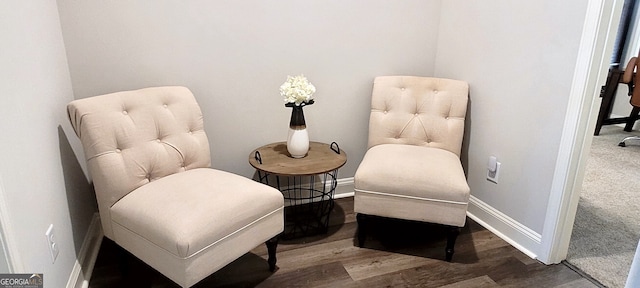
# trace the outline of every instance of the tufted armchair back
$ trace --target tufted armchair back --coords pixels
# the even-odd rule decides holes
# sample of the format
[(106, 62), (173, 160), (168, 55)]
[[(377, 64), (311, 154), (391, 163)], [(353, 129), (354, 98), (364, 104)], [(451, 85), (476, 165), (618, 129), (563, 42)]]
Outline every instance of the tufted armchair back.
[(154, 180), (176, 173), (196, 168), (210, 167), (210, 151), (207, 137), (203, 128), (203, 119), (201, 111), (192, 93), (186, 87), (156, 87), (132, 91), (120, 92), (76, 100), (68, 104), (68, 114), (75, 132), (82, 142), (89, 171), (92, 176), (102, 220), (105, 235), (110, 237), (112, 232), (110, 226), (104, 223), (110, 223), (110, 209), (113, 204), (132, 191)]
[(369, 131), (368, 148), (382, 144), (403, 144), (441, 148), (460, 156), (468, 98), (468, 84), (464, 81), (426, 77), (406, 76), (382, 76), (375, 78), (373, 87)]

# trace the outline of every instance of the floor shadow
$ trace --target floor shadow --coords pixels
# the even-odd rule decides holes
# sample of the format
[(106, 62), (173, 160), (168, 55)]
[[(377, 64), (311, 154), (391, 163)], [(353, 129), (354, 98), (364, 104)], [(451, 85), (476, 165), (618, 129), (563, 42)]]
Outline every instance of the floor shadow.
[(314, 229), (298, 231), (290, 231), (286, 230), (298, 227), (295, 223), (297, 221), (299, 226), (301, 222), (305, 222), (308, 217), (303, 215), (301, 219), (294, 219), (301, 216), (295, 214), (293, 207), (286, 207), (286, 210), (291, 210), (291, 212), (286, 213), (285, 220), (290, 225), (285, 225), (285, 237), (280, 238), (280, 243), (285, 244), (300, 244), (314, 242), (330, 237), (339, 231), (345, 223), (345, 212), (340, 205), (333, 205), (333, 208), (328, 215), (329, 218), (326, 229)]
[(267, 260), (253, 253), (247, 253), (203, 280), (194, 286), (192, 288), (219, 287), (256, 287), (274, 274), (276, 272), (269, 272)]
[[(152, 287), (157, 288), (179, 288), (180, 286), (119, 246), (109, 239), (105, 238), (102, 243), (89, 287), (94, 288), (121, 287), (128, 288)], [(274, 273), (269, 271), (267, 260), (253, 253), (247, 253), (239, 258), (197, 283), (193, 288), (217, 287), (254, 287), (263, 282)]]
[(97, 203), (93, 187), (88, 181), (62, 127), (58, 126), (59, 147), (67, 200), (73, 236), (74, 246), (77, 255), (80, 251), (85, 237), (94, 215), (97, 211)]
[[(373, 249), (383, 251), (445, 261), (445, 250), (447, 239), (447, 233), (450, 228), (447, 226), (437, 224), (381, 217), (367, 216), (365, 223), (368, 232), (366, 238), (363, 248)], [(461, 228), (455, 247), (455, 252), (452, 262), (461, 263), (474, 263), (478, 261), (472, 236), (475, 222), (467, 221), (467, 225)], [(357, 245), (357, 232), (354, 236), (354, 245)]]

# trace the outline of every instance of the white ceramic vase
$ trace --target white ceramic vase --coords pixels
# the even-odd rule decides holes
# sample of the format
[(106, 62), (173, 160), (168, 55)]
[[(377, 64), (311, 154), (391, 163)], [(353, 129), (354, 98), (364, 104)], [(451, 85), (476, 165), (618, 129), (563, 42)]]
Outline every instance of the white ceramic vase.
[(288, 136), (287, 141), (287, 150), (293, 158), (301, 158), (305, 157), (309, 149), (309, 138), (308, 133), (306, 128), (300, 129), (295, 129), (289, 128)]
[(302, 107), (306, 105), (313, 104), (313, 100), (309, 102), (304, 104), (298, 105), (292, 103), (288, 103), (284, 106), (292, 108), (292, 112), (290, 122), (288, 135), (287, 140), (287, 150), (292, 158), (302, 158), (306, 156), (309, 149), (309, 136), (306, 128), (306, 124)]

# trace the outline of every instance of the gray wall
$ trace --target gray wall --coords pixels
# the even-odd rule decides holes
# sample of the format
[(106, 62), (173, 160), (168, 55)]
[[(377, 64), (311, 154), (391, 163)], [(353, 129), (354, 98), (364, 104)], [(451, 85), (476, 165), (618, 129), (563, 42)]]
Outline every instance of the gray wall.
[[(45, 287), (65, 287), (81, 246), (89, 224), (97, 207), (88, 187), (87, 180), (79, 166), (67, 137), (75, 137), (68, 123), (65, 106), (73, 97), (71, 83), (56, 3), (52, 1), (0, 1), (0, 38), (3, 42), (0, 57), (0, 87), (2, 103), (0, 107), (0, 130), (2, 134), (0, 161), (0, 199), (4, 200), (3, 223), (11, 223), (11, 235), (7, 235), (9, 250), (16, 252), (17, 273), (45, 273)], [(54, 265), (51, 259), (45, 239), (45, 233), (49, 224), (53, 224), (60, 253)]]
[(198, 100), (205, 116), (205, 127), (210, 139), (214, 167), (249, 176), (255, 172), (246, 160), (253, 149), (268, 143), (286, 140), (290, 109), (285, 107), (278, 89), (288, 75), (305, 74), (317, 88), (315, 105), (304, 108), (311, 141), (336, 142), (348, 153), (348, 162), (340, 172), (340, 178), (352, 177), (363, 155), (366, 144), (372, 82), (374, 76), (391, 74), (432, 75), (437, 39), (441, 1), (414, 0), (401, 2), (389, 0), (355, 1), (330, 0), (298, 1), (293, 0), (275, 1), (62, 1), (58, 2), (75, 97), (81, 98), (115, 91), (161, 85), (184, 85), (190, 88)]
[[(470, 101), (466, 143), (468, 154), (468, 181), (474, 196), (536, 232), (542, 233), (553, 175), (575, 66), (577, 52), (587, 5), (585, 1), (512, 1), (504, 0), (482, 1), (455, 1), (443, 1), (435, 72), (437, 76), (464, 79), (470, 83)], [(497, 185), (486, 180), (486, 162), (492, 154), (502, 163), (500, 178)]]

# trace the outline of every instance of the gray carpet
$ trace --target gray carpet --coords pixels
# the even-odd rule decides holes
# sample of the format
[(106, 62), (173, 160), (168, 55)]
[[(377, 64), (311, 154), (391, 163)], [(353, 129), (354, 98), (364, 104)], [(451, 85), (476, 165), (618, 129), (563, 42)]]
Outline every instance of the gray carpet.
[(635, 135), (640, 135), (639, 131), (629, 132), (624, 132), (622, 127), (611, 125), (603, 127), (599, 136), (594, 136), (590, 156), (587, 162), (586, 172), (567, 258), (568, 262), (608, 287), (615, 288), (624, 286), (640, 235), (640, 180), (640, 142), (628, 142), (626, 147), (618, 147), (618, 142), (626, 136)]

